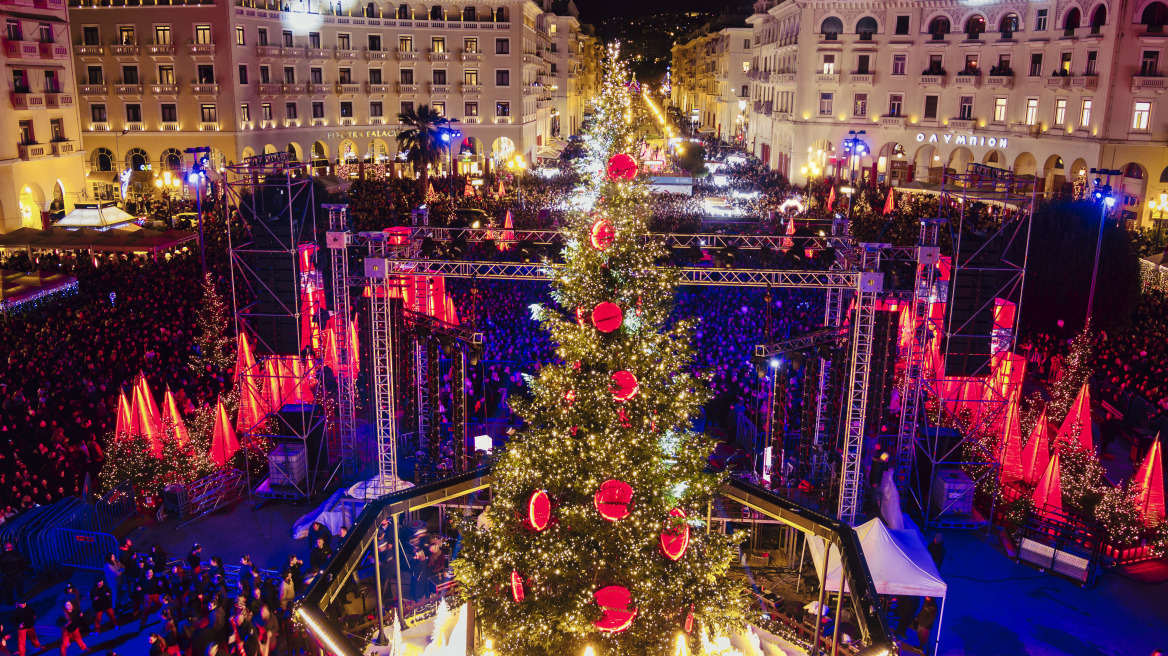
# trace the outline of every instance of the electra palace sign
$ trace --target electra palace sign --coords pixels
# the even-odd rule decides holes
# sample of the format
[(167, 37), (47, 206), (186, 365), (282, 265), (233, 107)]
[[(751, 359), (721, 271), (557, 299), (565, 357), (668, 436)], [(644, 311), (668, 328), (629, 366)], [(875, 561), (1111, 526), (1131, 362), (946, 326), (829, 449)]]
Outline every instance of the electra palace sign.
[(959, 145), (996, 147), (1005, 149), (1008, 145), (1008, 139), (1004, 137), (1002, 138), (978, 136), (971, 134), (958, 134), (916, 133), (916, 141), (919, 143), (939, 143)]

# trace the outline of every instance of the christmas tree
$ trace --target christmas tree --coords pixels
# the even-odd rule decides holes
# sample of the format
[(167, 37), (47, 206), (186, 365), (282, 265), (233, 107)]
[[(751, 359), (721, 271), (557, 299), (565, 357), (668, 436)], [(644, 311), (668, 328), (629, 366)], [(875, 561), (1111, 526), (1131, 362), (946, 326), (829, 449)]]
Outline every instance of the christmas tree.
[(220, 371), (227, 371), (234, 363), (235, 351), (228, 306), (212, 281), (209, 273), (205, 274), (202, 286), (203, 300), (197, 311), (196, 318), (200, 332), (196, 339), (199, 350), (196, 363), (201, 369), (209, 365)]
[(708, 396), (707, 385), (685, 371), (692, 360), (690, 320), (667, 327), (677, 275), (654, 264), (667, 256), (663, 244), (646, 238), (650, 219), (644, 186), (636, 181), (637, 166), (630, 156), (634, 112), (622, 67), (609, 61), (593, 128), (586, 136), (591, 167), (607, 171), (589, 179), (597, 200), (592, 210), (570, 216), (564, 268), (553, 280), (555, 307), (533, 306), (531, 311), (558, 344), (558, 363), (546, 365), (528, 382), (532, 398), (512, 403), (529, 428), (513, 437), (495, 465), (494, 501), (476, 525), (462, 525), (464, 548), (454, 566), (458, 579), (476, 608), (483, 631), (498, 655), (576, 656), (590, 646), (596, 655), (674, 654), (679, 634), (696, 647), (701, 630), (717, 636), (745, 622), (746, 587), (726, 574), (736, 554), (736, 542), (699, 522), (722, 477), (705, 471), (712, 442), (691, 430), (691, 419)]
[(1089, 322), (1073, 340), (1070, 351), (1063, 360), (1060, 377), (1051, 390), (1051, 399), (1046, 408), (1048, 419), (1055, 425), (1060, 425), (1067, 415), (1074, 400), (1090, 373), (1090, 364), (1094, 337)]

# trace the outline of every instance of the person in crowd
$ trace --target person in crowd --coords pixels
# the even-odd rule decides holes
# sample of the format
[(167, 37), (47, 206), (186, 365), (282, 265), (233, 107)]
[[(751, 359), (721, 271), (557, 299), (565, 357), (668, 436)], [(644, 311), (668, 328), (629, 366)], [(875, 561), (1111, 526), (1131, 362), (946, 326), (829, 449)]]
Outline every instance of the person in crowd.
[(319, 546), (318, 541), (323, 539), (326, 546), (331, 546), (333, 536), (330, 530), (319, 521), (314, 521), (311, 525), (308, 535), (308, 542), (310, 550)]
[(82, 639), (81, 630), (84, 625), (83, 611), (71, 601), (65, 601), (62, 612), (63, 625), (60, 652), (61, 656), (67, 656), (68, 647), (75, 643), (79, 646), (82, 652), (86, 652), (89, 648)]
[(94, 623), (94, 632), (100, 634), (102, 630), (102, 618), (106, 616), (116, 629), (118, 625), (115, 613), (112, 590), (104, 578), (97, 578), (90, 592), (90, 600)]
[(107, 586), (112, 596), (113, 607), (117, 609), (119, 602), (119, 595), (125, 593), (126, 589), (125, 571), (125, 567), (118, 560), (116, 554), (110, 553), (107, 557), (104, 567), (104, 575)]
[(0, 576), (2, 576), (5, 596), (10, 601), (24, 598), (25, 571), (28, 565), (26, 559), (16, 548), (14, 543), (6, 542), (0, 555)]
[(939, 572), (946, 554), (946, 550), (943, 544), (944, 540), (944, 536), (940, 533), (936, 533), (933, 540), (928, 546), (928, 551)]
[(924, 651), (928, 652), (930, 633), (933, 625), (937, 618), (938, 612), (938, 607), (934, 598), (930, 597), (925, 597), (924, 602), (920, 611), (914, 620), (913, 625), (917, 635), (920, 647)]
[(17, 631), (17, 647), (19, 656), (26, 656), (29, 641), (38, 650), (43, 648), (38, 637), (35, 623), (37, 616), (34, 610), (28, 606), (26, 599), (18, 599), (12, 615), (12, 620)]

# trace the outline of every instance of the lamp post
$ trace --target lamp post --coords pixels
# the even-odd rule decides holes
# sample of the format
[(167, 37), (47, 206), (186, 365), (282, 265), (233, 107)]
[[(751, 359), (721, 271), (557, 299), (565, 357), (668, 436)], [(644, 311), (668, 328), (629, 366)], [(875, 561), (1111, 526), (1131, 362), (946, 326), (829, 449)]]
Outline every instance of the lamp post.
[(848, 186), (842, 189), (848, 196), (848, 202), (847, 217), (850, 222), (853, 200), (852, 200), (855, 190), (853, 186), (854, 180), (855, 161), (867, 153), (867, 145), (860, 137), (866, 134), (866, 130), (850, 130), (848, 138), (844, 140), (844, 149), (847, 154), (849, 161), (849, 177)]
[(206, 177), (206, 168), (209, 162), (210, 147), (193, 147), (185, 149), (185, 152), (194, 156), (194, 161), (187, 179), (189, 183), (196, 185), (197, 214), (198, 220), (198, 229), (201, 263), (204, 276), (206, 275), (205, 239), (204, 234), (202, 205), (203, 187)]
[[(1093, 306), (1101, 248), (1101, 244), (1104, 224), (1108, 210), (1115, 206), (1116, 200), (1112, 193), (1112, 188), (1109, 183), (1111, 175), (1119, 175), (1121, 171), (1110, 169), (1101, 169), (1091, 168), (1090, 173), (1097, 176), (1094, 180), (1094, 199), (1100, 203), (1101, 212), (1093, 267), (1086, 316), (1088, 323), (1092, 316)], [(1102, 178), (1098, 176), (1106, 176), (1106, 181)]]
[(1159, 202), (1155, 200), (1149, 201), (1149, 208), (1157, 214), (1152, 219), (1155, 225), (1155, 243), (1158, 248), (1160, 244), (1162, 229), (1162, 224), (1165, 219), (1164, 215), (1168, 208), (1168, 193), (1160, 193)]
[(442, 133), (442, 139), (447, 144), (449, 157), (449, 169), (448, 173), (450, 180), (449, 185), (450, 191), (451, 215), (453, 218), (455, 206), (455, 179), (453, 163), (453, 147), (458, 138), (463, 134), (452, 125), (458, 119), (450, 119), (447, 124)]

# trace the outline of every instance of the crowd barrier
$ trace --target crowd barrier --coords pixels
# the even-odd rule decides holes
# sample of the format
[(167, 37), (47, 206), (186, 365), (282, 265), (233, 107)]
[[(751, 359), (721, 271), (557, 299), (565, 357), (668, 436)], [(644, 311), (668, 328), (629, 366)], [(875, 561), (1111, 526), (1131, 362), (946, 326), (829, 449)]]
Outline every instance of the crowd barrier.
[(102, 571), (108, 555), (117, 552), (118, 543), (115, 537), (109, 533), (63, 528), (54, 528), (44, 535), (36, 552), (57, 566)]

